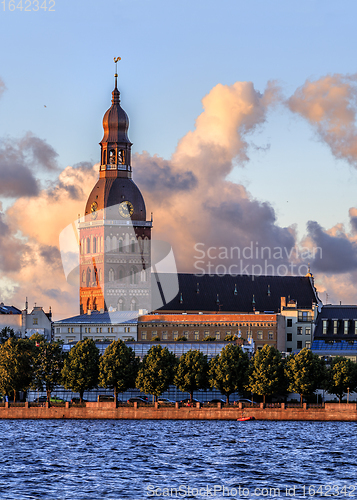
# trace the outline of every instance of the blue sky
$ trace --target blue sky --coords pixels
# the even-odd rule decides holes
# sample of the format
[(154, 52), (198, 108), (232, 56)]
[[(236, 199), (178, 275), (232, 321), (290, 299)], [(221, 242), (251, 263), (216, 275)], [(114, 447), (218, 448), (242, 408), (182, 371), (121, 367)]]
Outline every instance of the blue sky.
[[(0, 102), (0, 135), (19, 136), (29, 130), (50, 143), (59, 154), (59, 162), (63, 167), (85, 160), (97, 161), (99, 156), (98, 143), (102, 137), (101, 118), (110, 103), (110, 94), (113, 84), (113, 56), (120, 55), (119, 78), (123, 106), (131, 118), (130, 136), (136, 151), (143, 151), (169, 158), (181, 137), (194, 128), (194, 121), (202, 110), (201, 99), (218, 83), (231, 84), (237, 81), (252, 81), (256, 89), (263, 92), (268, 80), (277, 80), (287, 97), (308, 79), (314, 79), (329, 73), (354, 73), (356, 69), (354, 51), (356, 35), (355, 24), (357, 9), (355, 2), (305, 1), (186, 1), (108, 0), (104, 2), (57, 0), (54, 6), (55, 12), (40, 10), (36, 12), (9, 11), (9, 1), (4, 2), (6, 11), (0, 11), (1, 35), (0, 76), (8, 89)], [(243, 169), (238, 166), (231, 178), (245, 184), (254, 197), (272, 202), (280, 223), (287, 226), (297, 221), (302, 234), (306, 219), (315, 218), (325, 227), (347, 221), (347, 209), (355, 203), (356, 172), (344, 162), (335, 160), (325, 145), (318, 142), (308, 124), (281, 108), (269, 114), (267, 121), (251, 138), (257, 146), (271, 146), (266, 152), (250, 150), (251, 161)], [(325, 201), (343, 195), (344, 201), (333, 208)]]
[[(122, 105), (130, 117), (129, 135), (135, 153), (144, 151), (170, 159), (180, 139), (195, 127), (195, 120), (202, 111), (202, 98), (218, 84), (231, 85), (238, 81), (251, 81), (262, 94), (270, 80), (276, 81), (286, 99), (308, 80), (315, 80), (330, 74), (351, 75), (357, 73), (355, 50), (357, 5), (353, 0), (338, 3), (330, 0), (245, 0), (190, 0), (106, 0), (102, 2), (89, 0), (55, 0), (53, 12), (43, 9), (25, 13), (25, 2), (15, 1), (16, 10), (10, 11), (9, 0), (0, 3), (0, 78), (7, 87), (0, 100), (0, 137), (19, 138), (29, 131), (51, 145), (58, 154), (58, 163), (61, 168), (84, 161), (97, 162), (99, 158), (103, 114), (110, 105), (114, 69), (113, 56), (122, 56), (118, 68)], [(356, 205), (357, 171), (344, 160), (335, 158), (326, 143), (320, 141), (308, 122), (280, 104), (269, 111), (265, 122), (248, 135), (250, 160), (243, 166), (237, 165), (228, 178), (244, 185), (254, 198), (272, 203), (280, 226), (296, 224), (300, 238), (306, 233), (306, 222), (311, 218), (327, 229), (339, 223), (349, 224), (348, 210)], [(44, 184), (55, 179), (55, 173), (39, 174)], [(11, 201), (3, 199), (3, 207), (7, 207)], [(37, 4), (31, 0), (30, 9)]]

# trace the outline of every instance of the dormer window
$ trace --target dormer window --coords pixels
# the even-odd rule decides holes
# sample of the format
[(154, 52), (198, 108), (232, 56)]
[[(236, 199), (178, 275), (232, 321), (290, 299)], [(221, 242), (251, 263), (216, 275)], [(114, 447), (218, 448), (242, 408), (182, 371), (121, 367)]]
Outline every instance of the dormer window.
[(338, 332), (338, 320), (333, 320), (333, 333), (335, 336)]
[(344, 320), (344, 334), (346, 335), (348, 334), (349, 322), (348, 320)]
[(323, 332), (321, 333), (326, 334), (327, 334), (327, 324), (328, 324), (327, 320), (323, 320)]

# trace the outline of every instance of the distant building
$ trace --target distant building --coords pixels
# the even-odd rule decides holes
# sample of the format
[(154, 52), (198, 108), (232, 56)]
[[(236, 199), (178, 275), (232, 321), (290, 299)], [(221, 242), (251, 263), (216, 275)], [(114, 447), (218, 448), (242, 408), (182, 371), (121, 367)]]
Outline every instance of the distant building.
[(21, 336), (29, 338), (32, 334), (38, 333), (44, 336), (47, 341), (52, 340), (52, 312), (50, 307), (48, 314), (45, 312), (42, 307), (36, 306), (32, 310), (29, 314), (26, 307), (22, 312), (22, 317)]
[(344, 356), (356, 362), (357, 360), (357, 306), (350, 305), (324, 305), (317, 316), (313, 342), (311, 348), (314, 353), (322, 357), (327, 357)]
[(61, 340), (66, 344), (80, 341), (87, 337), (97, 342), (111, 342), (117, 340), (137, 340), (137, 321), (139, 314), (141, 315), (143, 311), (120, 311), (110, 312), (88, 311), (88, 313), (53, 322), (54, 340)]
[(250, 345), (255, 345), (257, 349), (261, 349), (266, 344), (283, 350), (285, 337), (285, 322), (282, 316), (275, 314), (257, 314), (201, 313), (197, 314), (189, 313), (172, 314), (168, 313), (159, 313), (140, 317), (138, 325), (138, 341), (149, 341), (157, 336), (163, 341), (174, 341), (181, 337), (186, 337), (189, 342), (196, 341), (203, 341), (208, 337), (212, 337), (217, 341), (224, 341), (227, 335), (235, 335), (244, 342)]
[(15, 333), (15, 335), (20, 336), (21, 334), (22, 321), (21, 310), (13, 306), (8, 306), (1, 302), (0, 305), (0, 331), (5, 327), (9, 327), (13, 329)]
[(293, 352), (298, 351), (304, 348), (311, 348), (314, 330), (314, 322), (316, 318), (318, 309), (317, 304), (313, 303), (310, 308), (299, 308), (297, 302), (294, 300), (290, 300), (287, 304), (285, 297), (281, 297), (281, 315), (285, 317), (286, 325), (285, 352)]

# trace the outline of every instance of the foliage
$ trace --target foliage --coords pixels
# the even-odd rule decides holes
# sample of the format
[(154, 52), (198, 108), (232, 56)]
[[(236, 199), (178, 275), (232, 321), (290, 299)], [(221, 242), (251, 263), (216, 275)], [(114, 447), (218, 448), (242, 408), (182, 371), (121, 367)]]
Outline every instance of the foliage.
[(209, 372), (210, 386), (216, 388), (227, 397), (227, 404), (229, 404), (229, 395), (236, 391), (242, 392), (246, 388), (248, 380), (249, 359), (247, 354), (238, 346), (231, 344), (229, 344), (214, 358), (210, 362)]
[(34, 343), (34, 377), (32, 387), (42, 390), (45, 388), (47, 396), (47, 401), (50, 401), (51, 393), (54, 388), (61, 383), (61, 374), (64, 364), (64, 356), (62, 346), (62, 341), (50, 342), (52, 343), (46, 342), (43, 336), (38, 334), (35, 334), (30, 337), (30, 341)]
[(203, 340), (208, 342), (212, 341), (216, 341), (216, 338), (212, 336), (208, 336), (203, 339)]
[(138, 362), (133, 349), (125, 345), (124, 341), (118, 340), (112, 342), (106, 349), (103, 356), (101, 356), (99, 364), (99, 383), (100, 387), (113, 388), (114, 390), (115, 401), (117, 401), (117, 396), (118, 392), (123, 392), (130, 388), (134, 387), (138, 369)]
[(235, 341), (238, 337), (234, 334), (227, 334), (224, 339), (224, 341)]
[(208, 376), (208, 365), (207, 356), (198, 350), (189, 350), (180, 357), (176, 370), (174, 381), (174, 385), (181, 391), (190, 393), (190, 399), (193, 400), (193, 390), (206, 389), (209, 387)]
[(287, 386), (281, 354), (277, 349), (272, 346), (265, 345), (262, 349), (256, 352), (251, 364), (251, 368), (249, 378), (249, 387), (250, 391), (263, 397), (264, 404), (266, 397), (280, 392), (284, 392)]
[(173, 383), (174, 372), (177, 362), (177, 357), (166, 348), (162, 348), (159, 344), (151, 347), (148, 352), (144, 357), (139, 369), (136, 381), (136, 387), (145, 393), (152, 394), (156, 397), (160, 396), (163, 392), (169, 388), (169, 385)]
[(15, 337), (15, 333), (13, 329), (13, 328), (6, 326), (2, 328), (0, 332), (0, 344), (4, 344), (9, 338), (13, 338)]
[(337, 356), (332, 361), (327, 371), (326, 378), (325, 387), (328, 392), (337, 396), (340, 403), (343, 395), (349, 391), (354, 392), (357, 387), (357, 365), (350, 360), (341, 356)]
[(176, 338), (175, 341), (186, 341), (188, 340), (186, 336), (180, 336)]
[(33, 376), (33, 367), (32, 365), (34, 352), (33, 354), (34, 344), (27, 339), (16, 339), (11, 336), (0, 348), (0, 390), (2, 394), (8, 394), (13, 393), (14, 403), (16, 400), (16, 392), (23, 390), (27, 390), (31, 384)]
[(304, 348), (298, 354), (289, 356), (285, 365), (285, 372), (289, 382), (288, 391), (300, 394), (301, 404), (304, 397), (311, 395), (320, 387), (324, 380), (326, 371), (324, 361), (320, 359), (318, 355), (313, 354), (311, 350)]
[(155, 342), (160, 342), (161, 340), (159, 336), (157, 335), (155, 336), (151, 339), (151, 340)]
[(89, 390), (95, 387), (98, 381), (99, 363), (99, 351), (93, 340), (88, 338), (79, 342), (72, 347), (64, 363), (64, 367), (62, 371), (62, 378), (64, 387), (80, 394), (80, 403), (83, 399), (83, 394), (85, 390)]

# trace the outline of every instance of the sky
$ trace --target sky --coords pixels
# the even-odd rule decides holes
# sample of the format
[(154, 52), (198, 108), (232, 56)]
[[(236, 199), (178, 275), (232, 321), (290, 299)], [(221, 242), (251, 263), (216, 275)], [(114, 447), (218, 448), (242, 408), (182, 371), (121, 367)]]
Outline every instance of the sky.
[[(203, 250), (205, 257), (199, 267), (207, 269), (208, 247), (233, 247), (276, 248), (287, 249), (279, 258), (270, 258), (268, 264), (288, 266), (294, 263), (293, 273), (303, 274), (309, 262), (321, 300), (333, 303), (355, 304), (357, 300), (357, 202), (356, 198), (357, 164), (356, 96), (357, 68), (355, 60), (357, 4), (352, 0), (337, 4), (330, 0), (270, 1), (188, 1), (108, 0), (101, 2), (88, 0), (16, 1), (0, 2), (0, 232), (0, 300), (22, 308), (27, 295), (30, 305), (52, 306), (56, 320), (78, 312), (78, 290), (65, 281), (58, 245), (59, 233), (84, 210), (85, 201), (97, 179), (103, 114), (110, 105), (114, 68), (113, 57), (121, 56), (118, 67), (121, 102), (130, 119), (129, 137), (133, 143), (133, 177), (145, 196), (148, 213), (154, 212), (154, 238), (170, 240), (180, 272), (194, 272)], [(213, 264), (232, 265), (232, 255), (220, 256), (217, 250)], [(244, 265), (265, 265), (266, 258), (256, 254), (254, 259), (246, 259)], [(300, 250), (310, 248), (310, 255), (303, 255)]]

